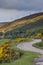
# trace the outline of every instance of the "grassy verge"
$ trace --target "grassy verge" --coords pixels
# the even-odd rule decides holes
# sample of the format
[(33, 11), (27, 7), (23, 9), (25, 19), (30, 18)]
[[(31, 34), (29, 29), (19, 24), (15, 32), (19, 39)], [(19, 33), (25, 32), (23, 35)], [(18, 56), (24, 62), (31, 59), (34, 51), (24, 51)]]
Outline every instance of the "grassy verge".
[(33, 44), (34, 47), (41, 49), (43, 49), (43, 43), (41, 42), (39, 43)]
[(0, 64), (1, 65), (34, 65), (35, 58), (40, 56), (40, 54), (34, 53), (32, 52), (22, 51), (23, 53), (22, 57), (17, 60), (14, 61), (10, 63), (4, 63)]

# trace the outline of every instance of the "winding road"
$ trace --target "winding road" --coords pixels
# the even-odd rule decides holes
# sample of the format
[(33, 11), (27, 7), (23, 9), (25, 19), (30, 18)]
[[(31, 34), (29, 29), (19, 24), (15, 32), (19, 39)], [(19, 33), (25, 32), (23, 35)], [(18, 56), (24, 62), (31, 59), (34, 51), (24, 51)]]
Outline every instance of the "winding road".
[(32, 45), (36, 43), (41, 42), (41, 39), (33, 39), (33, 41), (31, 42), (24, 42), (17, 45), (17, 47), (23, 50), (28, 51), (36, 52), (42, 54), (43, 54), (43, 50), (41, 49), (36, 48), (32, 46)]
[[(41, 42), (41, 39), (33, 39), (33, 41), (31, 42), (24, 42), (17, 45), (17, 49), (18, 48), (22, 50), (35, 52), (39, 53), (43, 55), (43, 50), (41, 49), (36, 48), (32, 46), (32, 45), (36, 43)], [(35, 65), (43, 65), (43, 56), (41, 56), (41, 57), (37, 59)]]

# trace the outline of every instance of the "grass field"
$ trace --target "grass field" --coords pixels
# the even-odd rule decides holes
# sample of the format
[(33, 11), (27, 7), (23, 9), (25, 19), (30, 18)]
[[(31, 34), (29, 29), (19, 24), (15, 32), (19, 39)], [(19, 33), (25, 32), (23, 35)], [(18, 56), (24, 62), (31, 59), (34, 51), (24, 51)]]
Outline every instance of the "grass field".
[[(35, 59), (36, 58), (40, 56), (40, 54), (32, 52), (27, 51), (23, 51), (17, 48), (14, 48), (15, 50), (23, 53), (23, 54), (19, 59), (15, 60), (10, 63), (0, 63), (0, 65), (34, 65)], [(13, 47), (14, 46), (16, 45), (12, 39), (13, 42), (12, 43)], [(6, 40), (6, 39), (2, 39), (1, 42), (7, 41)]]

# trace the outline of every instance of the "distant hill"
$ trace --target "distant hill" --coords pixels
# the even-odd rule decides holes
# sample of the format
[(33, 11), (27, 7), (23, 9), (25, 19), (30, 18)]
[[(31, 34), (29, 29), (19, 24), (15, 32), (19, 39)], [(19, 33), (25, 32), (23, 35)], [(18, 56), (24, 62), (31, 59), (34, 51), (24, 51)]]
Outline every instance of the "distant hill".
[(27, 16), (24, 17), (11, 22), (12, 23), (9, 23), (4, 26), (0, 27), (0, 33), (1, 31), (4, 35), (2, 36), (5, 38), (12, 38), (25, 37), (31, 36), (37, 34), (35, 33), (39, 33), (43, 34), (43, 12), (39, 12), (41, 13), (37, 13)]
[(0, 27), (4, 26), (10, 23), (8, 22), (0, 22)]

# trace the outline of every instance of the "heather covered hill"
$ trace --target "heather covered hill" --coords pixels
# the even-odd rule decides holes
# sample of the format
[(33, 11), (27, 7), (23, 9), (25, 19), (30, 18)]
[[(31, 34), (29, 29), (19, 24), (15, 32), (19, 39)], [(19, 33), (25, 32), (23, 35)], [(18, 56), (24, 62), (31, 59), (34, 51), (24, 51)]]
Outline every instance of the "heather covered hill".
[(4, 32), (4, 33), (13, 29), (16, 28), (24, 26), (26, 24), (30, 23), (35, 22), (40, 19), (43, 19), (43, 13), (35, 13), (37, 14), (33, 14), (29, 16), (24, 17), (20, 19), (13, 21), (7, 25), (3, 26), (0, 28), (0, 32)]
[(0, 27), (0, 34), (2, 32), (1, 36), (5, 38), (16, 38), (23, 37), (27, 37), (35, 35), (39, 33), (41, 33), (43, 37), (43, 12), (39, 13), (36, 13), (22, 18), (14, 21), (10, 23), (7, 25)]
[(5, 33), (5, 38), (16, 38), (23, 37), (27, 37), (32, 36), (38, 33), (41, 33), (43, 36), (43, 19), (42, 19), (40, 20), (39, 20), (35, 22), (27, 24), (23, 25), (25, 26), (19, 27), (17, 28), (12, 30)]

